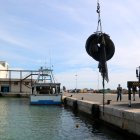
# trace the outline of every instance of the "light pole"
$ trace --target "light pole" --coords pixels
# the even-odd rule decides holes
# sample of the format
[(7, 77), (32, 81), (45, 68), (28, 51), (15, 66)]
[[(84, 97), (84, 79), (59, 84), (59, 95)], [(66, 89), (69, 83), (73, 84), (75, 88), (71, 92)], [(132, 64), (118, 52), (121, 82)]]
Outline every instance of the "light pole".
[(77, 94), (77, 75), (78, 77), (77, 73), (75, 76), (76, 80), (75, 78), (76, 82), (75, 91)]
[(92, 70), (98, 73), (97, 74), (97, 90), (99, 90), (99, 72), (95, 70)]

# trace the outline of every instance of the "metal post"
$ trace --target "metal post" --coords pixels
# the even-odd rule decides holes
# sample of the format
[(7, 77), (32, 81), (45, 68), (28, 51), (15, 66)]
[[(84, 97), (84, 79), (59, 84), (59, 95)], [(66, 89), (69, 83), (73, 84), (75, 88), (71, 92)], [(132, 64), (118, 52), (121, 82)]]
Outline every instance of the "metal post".
[(32, 76), (33, 78), (32, 74), (32, 70), (31, 72), (31, 86), (32, 88), (33, 83)]
[(97, 74), (97, 89), (99, 92), (99, 72), (95, 70), (92, 71), (95, 71)]
[(34, 90), (33, 85), (33, 79), (32, 81), (33, 75), (32, 74), (33, 74), (31, 70), (31, 85), (32, 93), (33, 95), (33, 88)]
[(22, 91), (22, 71), (20, 69), (20, 94)]
[(75, 91), (77, 94), (77, 74), (75, 75), (76, 77), (76, 91)]
[(9, 71), (9, 92), (11, 92), (11, 71)]

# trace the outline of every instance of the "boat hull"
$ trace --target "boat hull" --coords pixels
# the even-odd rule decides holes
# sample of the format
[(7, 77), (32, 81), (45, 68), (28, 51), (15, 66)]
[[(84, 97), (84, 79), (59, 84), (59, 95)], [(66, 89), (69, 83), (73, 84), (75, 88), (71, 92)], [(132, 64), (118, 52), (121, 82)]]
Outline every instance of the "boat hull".
[(62, 103), (62, 95), (31, 95), (30, 98), (30, 104), (33, 105), (61, 105)]

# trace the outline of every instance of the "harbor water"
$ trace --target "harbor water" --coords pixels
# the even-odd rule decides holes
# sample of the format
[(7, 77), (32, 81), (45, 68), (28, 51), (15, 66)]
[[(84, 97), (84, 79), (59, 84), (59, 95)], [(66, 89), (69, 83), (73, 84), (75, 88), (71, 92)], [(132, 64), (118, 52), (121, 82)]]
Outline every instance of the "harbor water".
[(29, 99), (27, 98), (0, 98), (0, 140), (75, 140), (123, 140), (126, 138), (125, 137), (110, 129), (106, 127), (101, 124), (97, 124), (95, 121), (87, 119), (88, 118), (77, 114), (74, 114), (71, 109), (66, 108), (58, 106), (31, 106), (29, 103)]

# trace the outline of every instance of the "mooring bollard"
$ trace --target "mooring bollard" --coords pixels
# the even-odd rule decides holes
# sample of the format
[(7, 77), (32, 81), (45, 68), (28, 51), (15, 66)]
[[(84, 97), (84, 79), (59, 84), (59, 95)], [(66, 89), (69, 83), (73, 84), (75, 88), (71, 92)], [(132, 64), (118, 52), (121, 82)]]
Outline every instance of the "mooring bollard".
[(109, 103), (113, 100), (107, 100), (107, 104), (111, 104)]

